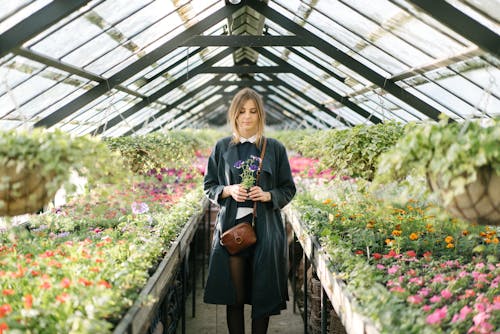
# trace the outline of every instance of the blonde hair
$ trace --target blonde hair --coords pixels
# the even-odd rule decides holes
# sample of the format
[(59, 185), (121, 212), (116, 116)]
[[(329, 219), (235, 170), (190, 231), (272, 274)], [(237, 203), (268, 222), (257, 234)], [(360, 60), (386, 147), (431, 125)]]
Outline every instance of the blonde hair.
[(256, 106), (259, 121), (256, 136), (257, 136), (256, 143), (260, 147), (264, 133), (265, 119), (265, 115), (262, 97), (255, 91), (250, 88), (242, 88), (233, 98), (230, 106), (228, 110), (228, 121), (231, 127), (233, 134), (232, 143), (238, 143), (240, 139), (241, 135), (238, 128), (236, 121), (241, 109), (245, 103), (249, 100), (253, 100)]

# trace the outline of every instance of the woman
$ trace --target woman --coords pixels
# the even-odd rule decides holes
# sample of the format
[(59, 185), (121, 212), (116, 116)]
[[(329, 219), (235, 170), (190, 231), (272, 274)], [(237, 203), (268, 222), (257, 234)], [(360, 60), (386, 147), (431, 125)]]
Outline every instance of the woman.
[[(285, 308), (288, 297), (287, 280), (288, 251), (284, 226), (282, 221), (280, 209), (290, 202), (296, 191), (285, 148), (280, 142), (271, 138), (264, 139), (265, 116), (262, 99), (254, 90), (245, 87), (235, 95), (228, 111), (228, 119), (234, 135), (222, 139), (217, 142), (208, 161), (204, 182), (205, 193), (210, 200), (220, 207), (215, 228), (204, 298), (206, 303), (227, 305), (226, 312), (229, 334), (244, 333), (244, 303), (252, 304), (252, 333), (266, 333), (270, 315), (275, 315)], [(223, 232), (242, 221), (250, 221), (253, 213), (253, 202), (257, 202), (255, 228), (257, 236), (257, 243), (249, 249), (231, 256), (220, 242), (220, 237)], [(259, 157), (264, 140), (268, 140), (258, 184), (247, 190), (241, 186), (240, 170), (233, 165), (239, 160), (247, 160), (251, 155)]]

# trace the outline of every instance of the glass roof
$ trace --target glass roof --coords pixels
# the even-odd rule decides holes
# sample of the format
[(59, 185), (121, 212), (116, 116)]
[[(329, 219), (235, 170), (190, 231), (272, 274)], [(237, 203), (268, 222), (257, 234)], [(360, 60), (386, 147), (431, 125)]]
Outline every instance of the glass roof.
[(221, 126), (232, 95), (243, 86), (253, 87), (263, 95), (269, 115), (269, 126), (279, 128), (342, 128), (359, 124), (374, 124), (390, 120), (402, 122), (436, 119), (439, 112), (459, 121), (471, 118), (500, 116), (499, 32), (500, 4), (498, 0), (446, 0), (447, 15), (439, 16), (432, 1), (421, 8), (410, 0), (271, 0), (265, 1), (247, 0), (238, 5), (226, 4), (224, 0), (140, 0), (123, 2), (118, 0), (75, 0), (62, 6), (51, 0), (0, 1), (0, 129), (28, 126), (58, 127), (76, 134), (98, 134), (116, 136), (192, 126), (200, 127)]

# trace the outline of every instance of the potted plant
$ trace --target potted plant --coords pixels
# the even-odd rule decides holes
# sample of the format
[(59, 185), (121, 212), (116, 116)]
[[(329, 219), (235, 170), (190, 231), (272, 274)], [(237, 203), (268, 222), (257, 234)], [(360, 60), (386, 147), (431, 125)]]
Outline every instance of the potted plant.
[(400, 180), (412, 173), (423, 175), (427, 177), (429, 188), (437, 193), (444, 206), (452, 215), (469, 221), (487, 225), (500, 225), (500, 121), (496, 119), (477, 121), (467, 121), (463, 123), (449, 123), (445, 116), (438, 123), (410, 124), (406, 133), (391, 150), (380, 156), (376, 178), (376, 183), (382, 183), (388, 180)]
[(102, 177), (119, 177), (120, 165), (115, 163), (120, 160), (98, 138), (87, 136), (73, 136), (60, 130), (49, 131), (41, 128), (29, 130), (10, 130), (0, 132), (0, 216), (12, 216), (39, 211), (52, 199), (56, 192), (69, 177), (71, 171), (75, 171), (82, 176), (86, 177), (91, 183)]

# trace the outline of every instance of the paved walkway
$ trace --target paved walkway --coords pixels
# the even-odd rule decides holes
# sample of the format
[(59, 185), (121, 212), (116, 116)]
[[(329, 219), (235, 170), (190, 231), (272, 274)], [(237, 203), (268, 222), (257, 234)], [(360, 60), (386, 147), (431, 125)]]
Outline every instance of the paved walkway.
[[(226, 309), (224, 305), (217, 305), (205, 304), (202, 299), (203, 291), (201, 281), (201, 274), (197, 274), (198, 278), (196, 293), (195, 318), (192, 317), (192, 295), (189, 295), (186, 305), (186, 334), (225, 334), (229, 331), (227, 331), (225, 311)], [(297, 309), (297, 313), (293, 314), (292, 295), (290, 291), (290, 300), (287, 304), (287, 309), (277, 316), (271, 316), (268, 334), (299, 334), (304, 333), (304, 326), (302, 318)], [(250, 324), (250, 310), (251, 306), (245, 305), (246, 333), (251, 333)], [(176, 333), (181, 334), (180, 327)]]

